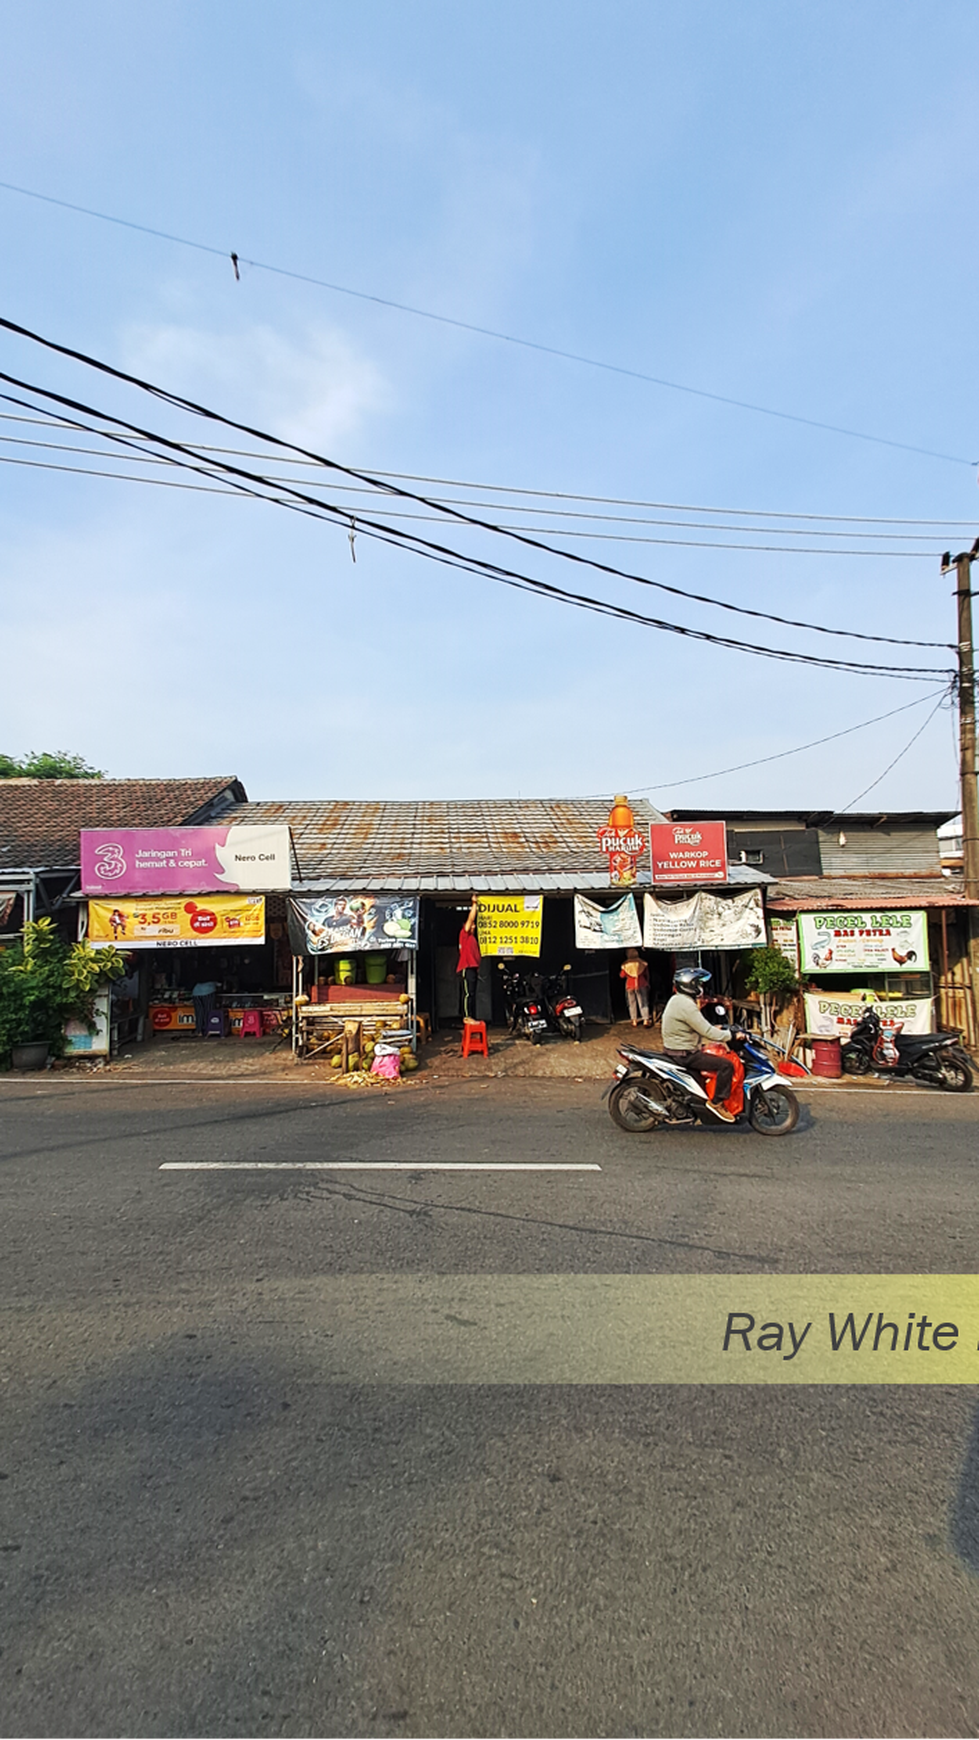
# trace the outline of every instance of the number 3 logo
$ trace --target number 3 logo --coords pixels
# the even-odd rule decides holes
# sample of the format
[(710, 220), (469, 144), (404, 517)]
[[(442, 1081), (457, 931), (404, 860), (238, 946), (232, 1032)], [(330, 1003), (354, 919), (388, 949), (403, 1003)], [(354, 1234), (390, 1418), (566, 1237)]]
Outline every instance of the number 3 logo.
[(95, 855), (100, 861), (96, 866), (96, 874), (105, 881), (116, 880), (125, 874), (127, 866), (121, 846), (117, 844), (102, 844), (95, 850)]

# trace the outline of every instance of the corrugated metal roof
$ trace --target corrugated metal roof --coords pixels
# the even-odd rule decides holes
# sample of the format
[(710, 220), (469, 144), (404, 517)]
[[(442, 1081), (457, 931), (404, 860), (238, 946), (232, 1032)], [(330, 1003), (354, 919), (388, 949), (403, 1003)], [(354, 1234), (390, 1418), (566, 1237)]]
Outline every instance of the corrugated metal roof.
[(897, 875), (892, 877), (867, 875), (853, 878), (829, 877), (792, 880), (779, 879), (766, 893), (766, 905), (773, 911), (804, 911), (859, 910), (869, 906), (908, 909), (931, 907), (960, 907), (979, 904), (965, 896), (961, 879), (940, 876), (924, 877)]
[[(395, 802), (381, 801), (254, 802), (238, 805), (229, 820), (256, 823), (285, 823), (291, 828), (304, 885), (321, 887), (439, 888), (449, 892), (471, 889), (485, 879), (487, 893), (493, 888), (538, 890), (549, 877), (556, 889), (602, 885), (603, 872), (607, 888), (608, 865), (598, 847), (598, 829), (607, 822), (611, 800), (502, 799), (484, 800)], [(652, 805), (639, 800), (631, 806), (641, 827), (664, 818)]]

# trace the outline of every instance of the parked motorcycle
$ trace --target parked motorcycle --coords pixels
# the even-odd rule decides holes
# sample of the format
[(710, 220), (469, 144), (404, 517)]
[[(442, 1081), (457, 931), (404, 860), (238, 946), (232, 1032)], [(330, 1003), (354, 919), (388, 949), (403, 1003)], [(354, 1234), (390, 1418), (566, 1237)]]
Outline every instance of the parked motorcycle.
[(511, 1033), (529, 1038), (532, 1044), (540, 1044), (547, 1029), (548, 1024), (542, 996), (539, 991), (535, 991), (518, 970), (507, 962), (499, 961), (499, 969), (503, 975), (504, 997), (508, 1027)]
[(795, 1130), (801, 1112), (795, 1095), (775, 1071), (767, 1055), (743, 1033), (735, 1032), (727, 1047), (743, 1065), (743, 1107), (733, 1126), (717, 1116), (701, 1079), (664, 1055), (627, 1045), (618, 1050), (624, 1062), (616, 1067), (615, 1076), (602, 1098), (608, 1097), (610, 1115), (619, 1128), (632, 1134), (698, 1123), (729, 1128), (747, 1124), (759, 1134), (781, 1137)]
[(583, 1012), (577, 998), (570, 989), (570, 965), (565, 965), (561, 972), (543, 980), (542, 993), (547, 1017), (552, 1029), (580, 1043), (583, 1021)]
[(907, 1076), (951, 1092), (968, 1092), (974, 1083), (971, 1061), (954, 1034), (904, 1034), (900, 1023), (892, 1030), (885, 1030), (876, 1011), (868, 1007), (840, 1050), (843, 1072), (860, 1076), (872, 1071), (897, 1077)]

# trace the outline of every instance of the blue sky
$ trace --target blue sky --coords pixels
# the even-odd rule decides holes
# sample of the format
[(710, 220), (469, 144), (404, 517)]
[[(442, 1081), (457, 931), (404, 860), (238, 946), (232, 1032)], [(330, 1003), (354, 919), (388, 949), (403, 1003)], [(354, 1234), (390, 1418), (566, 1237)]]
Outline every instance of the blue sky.
[[(73, 5), (36, 2), (7, 17), (0, 109), (0, 179), (260, 260), (704, 389), (951, 455), (948, 461), (835, 435), (514, 347), (245, 266), (238, 284), (228, 261), (0, 191), (0, 313), (354, 466), (515, 487), (777, 513), (899, 517), (939, 522), (915, 558), (786, 554), (595, 541), (575, 547), (656, 580), (777, 614), (912, 639), (952, 639), (954, 607), (937, 553), (971, 543), (977, 508), (976, 191), (979, 131), (971, 89), (979, 15), (967, 4), (499, 4)], [(931, 702), (806, 755), (696, 784), (687, 779), (785, 749), (899, 707), (936, 687), (773, 663), (563, 608), (359, 539), (355, 566), (344, 531), (253, 503), (0, 465), (5, 685), (0, 696), (0, 748), (69, 747), (116, 775), (237, 772), (253, 796), (484, 796), (652, 791), (661, 806), (845, 806), (880, 775), (930, 713)], [(677, 622), (811, 652), (943, 666), (949, 655), (823, 640), (551, 564), (513, 547), (496, 559)], [(865, 807), (938, 808), (956, 804), (952, 714), (941, 708)], [(121, 402), (78, 370), (0, 336), (0, 368), (104, 404)]]

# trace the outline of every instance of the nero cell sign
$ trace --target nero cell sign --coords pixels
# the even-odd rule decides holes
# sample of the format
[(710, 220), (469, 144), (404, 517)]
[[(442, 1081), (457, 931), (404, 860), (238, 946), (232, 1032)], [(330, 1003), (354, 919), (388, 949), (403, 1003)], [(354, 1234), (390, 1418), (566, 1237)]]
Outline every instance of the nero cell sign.
[(108, 896), (212, 892), (279, 891), (291, 888), (291, 835), (287, 825), (233, 824), (224, 826), (82, 830), (79, 836), (83, 893), (95, 896)]

